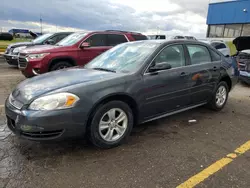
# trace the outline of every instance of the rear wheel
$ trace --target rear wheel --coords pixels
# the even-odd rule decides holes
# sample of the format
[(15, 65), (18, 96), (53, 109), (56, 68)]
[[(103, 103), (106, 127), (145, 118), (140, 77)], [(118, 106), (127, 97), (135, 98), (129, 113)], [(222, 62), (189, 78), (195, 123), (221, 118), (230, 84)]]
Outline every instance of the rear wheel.
[(64, 61), (60, 61), (62, 62), (58, 62), (53, 65), (52, 66), (50, 70), (51, 71), (59, 70), (62, 69), (70, 67), (72, 67), (72, 64), (68, 63), (70, 62)]
[(209, 107), (214, 110), (217, 111), (219, 111), (224, 108), (225, 105), (227, 101), (228, 97), (229, 90), (228, 86), (226, 82), (223, 81), (219, 83), (213, 95), (212, 99), (209, 103)]
[(132, 111), (129, 106), (125, 103), (121, 101), (112, 101), (98, 107), (94, 114), (92, 118), (91, 123), (89, 126), (88, 135), (90, 139), (91, 142), (96, 146), (102, 148), (110, 148), (115, 147), (121, 144), (126, 140), (130, 133), (132, 129), (133, 125), (133, 115)]

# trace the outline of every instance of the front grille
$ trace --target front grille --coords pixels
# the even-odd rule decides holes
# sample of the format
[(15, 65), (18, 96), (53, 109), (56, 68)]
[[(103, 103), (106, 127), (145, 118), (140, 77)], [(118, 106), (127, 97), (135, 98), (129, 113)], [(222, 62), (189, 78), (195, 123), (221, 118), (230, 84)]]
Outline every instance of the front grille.
[(22, 130), (21, 135), (32, 138), (47, 138), (60, 136), (63, 132), (63, 130), (57, 130), (53, 131), (48, 131), (32, 132), (23, 132)]
[(16, 108), (20, 110), (22, 108), (23, 104), (22, 103), (18, 101), (13, 98), (12, 93), (9, 97), (9, 103)]
[(241, 71), (245, 71), (246, 67), (245, 63), (239, 63), (239, 70)]
[(18, 59), (18, 64), (19, 68), (26, 68), (28, 63), (26, 57), (19, 56)]
[(246, 68), (246, 71), (250, 73), (250, 63), (246, 66), (245, 70)]

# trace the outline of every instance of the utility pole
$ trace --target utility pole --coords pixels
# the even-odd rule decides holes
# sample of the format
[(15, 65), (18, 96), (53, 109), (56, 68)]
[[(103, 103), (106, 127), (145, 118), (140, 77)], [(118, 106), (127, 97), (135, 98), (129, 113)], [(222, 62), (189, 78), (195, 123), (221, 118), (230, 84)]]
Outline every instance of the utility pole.
[(42, 18), (40, 13), (40, 23), (41, 33), (42, 35)]

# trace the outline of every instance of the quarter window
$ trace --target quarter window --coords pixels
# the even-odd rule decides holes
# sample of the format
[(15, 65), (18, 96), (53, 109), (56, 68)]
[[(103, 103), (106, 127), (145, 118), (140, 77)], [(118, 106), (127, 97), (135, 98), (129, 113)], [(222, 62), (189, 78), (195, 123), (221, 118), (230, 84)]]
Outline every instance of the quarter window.
[(187, 45), (188, 51), (190, 56), (191, 62), (191, 64), (199, 64), (204, 63), (211, 62), (211, 57), (207, 48), (203, 46), (199, 45)]
[(84, 42), (88, 42), (89, 43), (91, 47), (106, 46), (107, 46), (106, 40), (106, 36), (108, 35), (102, 34), (96, 34), (91, 36)]
[(181, 67), (181, 66), (185, 66), (185, 59), (183, 47), (182, 45), (175, 45), (167, 47), (156, 57), (155, 62), (155, 64), (165, 62), (171, 65), (172, 68)]
[(124, 35), (112, 34), (108, 34), (108, 46), (114, 46), (122, 43), (127, 42), (127, 40)]

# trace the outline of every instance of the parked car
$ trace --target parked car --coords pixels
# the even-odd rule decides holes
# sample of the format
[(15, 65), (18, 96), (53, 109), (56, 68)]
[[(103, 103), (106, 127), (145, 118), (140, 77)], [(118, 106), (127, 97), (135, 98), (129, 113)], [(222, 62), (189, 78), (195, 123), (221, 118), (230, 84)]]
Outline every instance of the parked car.
[(199, 41), (209, 44), (222, 53), (225, 57), (229, 57), (230, 55), (230, 49), (226, 43), (224, 41), (220, 40), (214, 40), (203, 39), (199, 40)]
[[(38, 37), (31, 42), (21, 42), (10, 44), (7, 48), (4, 54), (4, 56), (8, 64), (11, 65), (18, 66), (18, 57), (19, 51), (28, 47), (34, 46), (36, 45), (55, 44), (73, 32), (59, 32), (57, 33), (48, 33)], [(33, 34), (33, 36), (34, 38), (36, 34), (32, 32)]]
[(13, 35), (7, 32), (1, 32), (0, 35), (0, 40), (6, 40), (10, 41), (13, 40)]
[(147, 122), (207, 104), (214, 110), (219, 111), (225, 106), (229, 93), (238, 81), (231, 63), (219, 52), (209, 45), (200, 42), (185, 40), (168, 41), (164, 40), (147, 40), (143, 41), (131, 42), (118, 45), (92, 60), (85, 67), (69, 68), (41, 75), (21, 82), (10, 95), (6, 101), (5, 108), (9, 128), (16, 134), (24, 138), (34, 140), (45, 140), (62, 139), (68, 137), (81, 137), (85, 135), (98, 147), (107, 148), (118, 146), (128, 137), (134, 125), (140, 123)]
[(166, 35), (148, 35), (148, 37), (147, 35), (148, 39), (152, 40), (159, 39), (166, 39)]
[(19, 68), (22, 69), (22, 73), (27, 77), (31, 77), (48, 72), (60, 69), (79, 65), (83, 65), (87, 63), (94, 58), (107, 50), (118, 44), (130, 41), (144, 40), (148, 39), (144, 34), (124, 31), (116, 31), (108, 30), (106, 31), (91, 32), (89, 33), (83, 32), (75, 33), (67, 37), (55, 45), (56, 46), (47, 45), (24, 49), (20, 54), (19, 61)]
[(195, 37), (191, 36), (185, 36), (186, 39), (191, 40), (197, 40)]
[(248, 36), (242, 36), (244, 37), (239, 37), (233, 40), (233, 44), (235, 45), (238, 52), (237, 53), (235, 56), (238, 63), (238, 67), (240, 72), (240, 80), (250, 85), (250, 44), (250, 37)]

